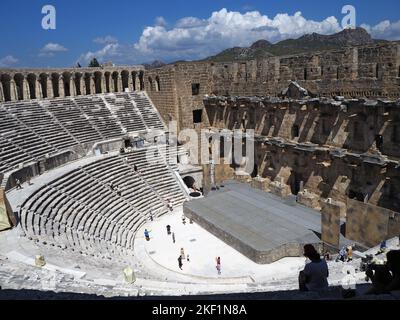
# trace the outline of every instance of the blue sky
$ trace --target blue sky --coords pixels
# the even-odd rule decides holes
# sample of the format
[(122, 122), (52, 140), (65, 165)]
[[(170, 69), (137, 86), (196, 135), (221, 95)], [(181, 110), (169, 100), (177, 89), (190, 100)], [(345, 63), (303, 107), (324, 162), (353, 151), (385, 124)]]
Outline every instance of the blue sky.
[[(0, 9), (0, 67), (66, 67), (74, 65), (78, 61), (84, 66), (94, 56), (103, 61), (112, 61), (118, 64), (136, 64), (159, 59), (167, 62), (183, 59), (199, 59), (233, 46), (246, 46), (261, 38), (274, 42), (288, 38), (296, 38), (306, 33), (313, 32), (328, 34), (340, 31), (343, 5), (351, 4), (356, 8), (357, 25), (366, 27), (373, 36), (393, 40), (400, 40), (400, 2), (396, 0), (382, 0), (378, 1), (362, 0), (338, 1), (305, 0), (301, 1), (275, 0), (202, 0), (194, 1), (172, 0), (131, 1), (57, 0), (38, 1), (34, 0), (1, 0)], [(41, 12), (43, 5), (53, 5), (56, 9), (56, 30), (45, 30), (40, 26), (43, 16)]]

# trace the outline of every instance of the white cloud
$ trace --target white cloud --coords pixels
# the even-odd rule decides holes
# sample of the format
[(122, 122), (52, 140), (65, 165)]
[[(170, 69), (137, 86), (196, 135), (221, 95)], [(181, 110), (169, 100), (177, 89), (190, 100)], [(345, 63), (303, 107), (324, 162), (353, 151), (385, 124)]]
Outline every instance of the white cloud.
[(39, 57), (52, 57), (57, 53), (64, 52), (68, 51), (68, 49), (61, 45), (56, 43), (48, 43), (40, 50)]
[[(114, 63), (117, 63), (119, 61), (123, 61), (124, 59), (128, 59), (129, 51), (132, 51), (132, 48), (129, 48), (129, 46), (123, 46), (118, 43), (110, 43), (105, 46), (99, 50), (94, 52), (90, 51), (84, 54), (79, 57), (77, 62), (87, 64), (95, 57), (99, 62), (104, 62), (108, 60), (113, 60)], [(122, 57), (123, 59), (119, 59)]]
[(173, 28), (169, 29), (161, 25), (149, 26), (145, 28), (138, 42), (134, 45), (136, 50), (144, 54), (166, 57), (165, 59), (183, 58), (190, 59), (198, 59), (233, 46), (247, 46), (260, 39), (264, 39), (274, 42), (289, 38), (296, 38), (305, 34), (315, 32), (323, 34), (330, 34), (341, 31), (340, 25), (335, 17), (329, 17), (322, 21), (306, 20), (300, 11), (292, 15), (285, 13), (276, 15), (273, 20), (257, 11), (242, 13), (223, 9), (212, 13), (208, 19), (200, 19), (193, 17), (187, 17), (179, 20)]
[(155, 21), (155, 25), (157, 26), (161, 26), (165, 27), (167, 26), (167, 22), (164, 17), (160, 16), (158, 17), (156, 17)]
[(13, 66), (14, 65), (17, 63), (18, 63), (19, 60), (11, 55), (8, 55), (0, 59), (0, 67), (4, 67), (4, 68)]
[(102, 37), (100, 37), (93, 39), (93, 43), (94, 42), (98, 44), (109, 44), (116, 43), (119, 41), (116, 38), (109, 35), (108, 36)]
[[(103, 61), (111, 60), (117, 64), (134, 64), (156, 60), (171, 61), (184, 59), (193, 60), (204, 58), (231, 47), (240, 46), (248, 46), (259, 39), (265, 39), (271, 42), (276, 42), (290, 38), (297, 38), (303, 35), (315, 32), (321, 34), (331, 34), (341, 31), (342, 29), (336, 17), (332, 16), (319, 21), (310, 20), (304, 17), (300, 11), (292, 15), (285, 13), (281, 13), (272, 18), (262, 14), (258, 11), (251, 11), (243, 13), (222, 9), (212, 13), (206, 20), (195, 17), (185, 17), (177, 21), (172, 27), (168, 28), (164, 18), (160, 17), (156, 18), (154, 25), (145, 27), (138, 41), (132, 44), (108, 43), (100, 50), (95, 52), (88, 52), (80, 56), (81, 61), (86, 62), (95, 57)], [(384, 21), (373, 27), (362, 25), (377, 38), (398, 39), (400, 34), (400, 22), (392, 23)]]
[(385, 20), (374, 26), (371, 26), (367, 24), (362, 24), (361, 27), (365, 28), (373, 37), (374, 38), (378, 39), (395, 40), (400, 40), (400, 20), (396, 22), (390, 22), (389, 20)]

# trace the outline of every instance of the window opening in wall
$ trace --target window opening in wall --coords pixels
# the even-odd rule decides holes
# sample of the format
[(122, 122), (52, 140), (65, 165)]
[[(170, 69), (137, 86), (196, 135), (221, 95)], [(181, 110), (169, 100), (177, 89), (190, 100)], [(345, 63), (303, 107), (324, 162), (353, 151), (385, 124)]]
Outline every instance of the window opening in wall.
[(299, 137), (300, 130), (298, 125), (293, 125), (292, 130), (292, 138), (296, 138)]
[(399, 135), (400, 131), (399, 130), (399, 126), (394, 124), (392, 133), (392, 137), (391, 141), (395, 143), (400, 142), (400, 138)]
[(201, 123), (202, 121), (202, 109), (198, 110), (193, 110), (193, 123)]
[(192, 86), (192, 94), (193, 96), (198, 95), (199, 95), (200, 89), (200, 84), (198, 83), (193, 83)]
[(381, 151), (381, 150), (383, 146), (383, 136), (381, 135), (376, 135), (375, 140), (377, 149)]

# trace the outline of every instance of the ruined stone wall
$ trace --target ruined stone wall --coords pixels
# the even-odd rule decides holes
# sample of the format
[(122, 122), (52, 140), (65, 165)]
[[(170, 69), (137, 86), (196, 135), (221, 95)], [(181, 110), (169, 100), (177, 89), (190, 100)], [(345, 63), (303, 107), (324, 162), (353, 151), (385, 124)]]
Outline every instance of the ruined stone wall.
[[(400, 98), (400, 44), (396, 42), (386, 44), (352, 48), (345, 48), (341, 50), (312, 53), (292, 56), (274, 57), (243, 62), (191, 62), (180, 63), (145, 72), (153, 75), (157, 74), (161, 76), (165, 69), (173, 73), (179, 115), (182, 128), (189, 128), (193, 126), (192, 111), (202, 108), (201, 99), (206, 95), (241, 96), (276, 96), (287, 87), (290, 81), (296, 81), (315, 95), (328, 97), (341, 96), (348, 98), (357, 98), (361, 97), (374, 98), (380, 97), (394, 100)], [(191, 84), (200, 84), (200, 91), (198, 96), (192, 96)], [(171, 92), (165, 92), (165, 97), (170, 96)]]
[(222, 97), (209, 97), (204, 100), (205, 106), (211, 126), (217, 128), (240, 129), (255, 129), (255, 133), (267, 137), (278, 137), (295, 142), (304, 143), (309, 142), (321, 146), (327, 146), (346, 149), (360, 153), (370, 152), (374, 153), (379, 152), (389, 157), (400, 158), (400, 104), (396, 102), (388, 102), (377, 100), (344, 100), (338, 101), (331, 99), (285, 100), (280, 100), (272, 98)]
[(170, 66), (161, 69), (153, 70), (146, 72), (144, 81), (145, 89), (166, 123), (170, 121), (177, 121), (180, 126), (180, 120), (179, 103), (177, 93), (175, 70), (174, 66)]
[(349, 199), (347, 206), (347, 212), (346, 235), (347, 238), (364, 244), (368, 246), (376, 246), (382, 241), (398, 235), (399, 227), (400, 214), (389, 210)]

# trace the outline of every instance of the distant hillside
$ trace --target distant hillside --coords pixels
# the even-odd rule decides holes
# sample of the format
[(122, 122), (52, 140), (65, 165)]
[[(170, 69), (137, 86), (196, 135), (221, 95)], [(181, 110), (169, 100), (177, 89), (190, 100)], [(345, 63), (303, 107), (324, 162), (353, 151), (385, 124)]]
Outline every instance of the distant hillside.
[(149, 70), (162, 67), (166, 65), (164, 62), (157, 60), (154, 61), (150, 63), (146, 63), (142, 64), (144, 66), (145, 70)]
[(316, 33), (305, 35), (297, 39), (289, 39), (273, 44), (265, 40), (259, 40), (247, 48), (236, 47), (227, 49), (216, 55), (205, 59), (205, 60), (217, 62), (222, 61), (229, 61), (246, 60), (274, 56), (290, 55), (314, 51), (319, 51), (340, 49), (346, 46), (366, 45), (387, 41), (381, 40), (374, 40), (368, 32), (362, 28), (355, 29), (346, 29), (338, 33), (331, 35), (321, 35)]

